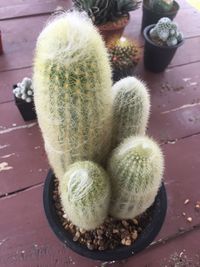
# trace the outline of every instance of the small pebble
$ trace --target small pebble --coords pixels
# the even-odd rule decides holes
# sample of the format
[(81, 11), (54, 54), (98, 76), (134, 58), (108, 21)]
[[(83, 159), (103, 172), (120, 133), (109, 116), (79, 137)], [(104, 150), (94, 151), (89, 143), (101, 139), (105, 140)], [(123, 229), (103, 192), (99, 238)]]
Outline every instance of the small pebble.
[(188, 199), (187, 198), (184, 202), (185, 205), (189, 203), (191, 201)]
[(122, 225), (126, 227), (130, 224), (125, 220), (122, 220)]
[(126, 241), (126, 239), (124, 238), (121, 240), (121, 244), (125, 245)]
[(188, 217), (187, 220), (187, 221), (191, 223), (192, 221), (192, 217)]
[(181, 214), (184, 216), (186, 216), (186, 213), (184, 212)]
[(198, 212), (200, 209), (200, 205), (198, 204), (197, 205), (196, 203), (195, 208)]
[(135, 219), (132, 220), (135, 225), (138, 225), (138, 221)]
[(93, 250), (94, 249), (94, 245), (89, 242), (87, 242), (87, 246), (89, 250)]
[(134, 231), (131, 235), (133, 240), (136, 240), (138, 236), (138, 235), (137, 231)]
[(125, 241), (125, 245), (128, 246), (130, 246), (132, 242), (130, 241), (132, 240), (128, 239)]

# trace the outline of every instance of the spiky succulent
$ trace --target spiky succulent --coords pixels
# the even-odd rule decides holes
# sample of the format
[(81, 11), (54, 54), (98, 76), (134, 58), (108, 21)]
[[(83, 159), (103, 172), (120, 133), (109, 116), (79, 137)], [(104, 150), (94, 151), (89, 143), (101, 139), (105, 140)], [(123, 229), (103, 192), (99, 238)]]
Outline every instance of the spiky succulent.
[(174, 0), (150, 0), (149, 3), (150, 7), (154, 10), (158, 12), (168, 12), (172, 10), (173, 6)]
[(17, 88), (16, 86), (13, 90), (13, 93), (16, 97), (25, 101), (28, 103), (32, 102), (33, 100), (33, 91), (32, 80), (29, 78), (25, 77), (22, 81), (21, 83), (17, 83)]
[(134, 10), (139, 7), (139, 1), (137, 0), (73, 0), (73, 7), (79, 11), (85, 11), (89, 16), (92, 20), (94, 24), (99, 25), (103, 24), (110, 21), (115, 21), (119, 18), (123, 16), (127, 16), (130, 11)]
[(139, 46), (135, 43), (128, 40), (123, 37), (121, 39), (114, 43), (109, 46), (108, 49), (110, 60), (113, 71), (122, 71), (125, 69), (131, 68), (135, 67), (138, 63), (140, 56), (140, 51)]
[(172, 46), (176, 45), (181, 42), (182, 42), (183, 38), (183, 34), (179, 31), (178, 26), (175, 22), (171, 21), (169, 18), (165, 17), (162, 17), (157, 23), (150, 31), (149, 34), (152, 41), (161, 46)]

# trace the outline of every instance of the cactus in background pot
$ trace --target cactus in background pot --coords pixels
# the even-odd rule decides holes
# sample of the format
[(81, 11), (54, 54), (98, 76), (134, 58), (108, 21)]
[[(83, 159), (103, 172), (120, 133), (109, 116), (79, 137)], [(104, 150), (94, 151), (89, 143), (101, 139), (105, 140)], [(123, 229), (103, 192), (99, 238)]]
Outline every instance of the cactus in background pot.
[(158, 12), (169, 12), (171, 9), (172, 11), (174, 0), (150, 0), (149, 2), (149, 6), (154, 10)]
[(115, 146), (117, 145), (126, 138), (133, 135), (144, 135), (145, 133), (150, 111), (150, 97), (147, 88), (144, 83), (137, 79), (133, 77), (128, 77), (121, 80), (114, 85), (112, 89), (114, 97), (113, 104), (113, 145)]
[(94, 229), (104, 222), (104, 221), (107, 216), (110, 200), (110, 183), (109, 179), (105, 170), (96, 164), (92, 162), (86, 161), (77, 162), (69, 166), (64, 176), (60, 182), (60, 192), (61, 200), (64, 211), (67, 215), (70, 220), (76, 225), (83, 229), (88, 230)]
[(15, 96), (16, 97), (25, 101), (28, 103), (32, 102), (33, 100), (34, 91), (33, 89), (32, 80), (30, 78), (26, 77), (24, 78), (23, 79), (21, 83), (17, 83), (17, 86), (13, 89), (13, 93)]
[(70, 163), (80, 160), (91, 160), (96, 162), (100, 162), (104, 159), (110, 147), (111, 135), (111, 71), (108, 56), (103, 42), (100, 36), (90, 20), (83, 15), (76, 12), (70, 12), (57, 17), (46, 26), (40, 35), (37, 42), (34, 69), (34, 100), (39, 123), (45, 143), (45, 148), (51, 165), (55, 174), (60, 181)]
[(169, 19), (170, 18), (164, 17), (157, 22), (157, 24), (150, 30), (149, 34), (152, 41), (157, 44), (161, 46), (174, 46), (183, 41), (183, 35), (178, 29), (178, 25), (174, 22)]
[(85, 0), (72, 0), (74, 6), (77, 10), (81, 11), (85, 11), (92, 20), (93, 21), (95, 25), (99, 25), (104, 24), (111, 21), (114, 22), (118, 20), (119, 18), (127, 16), (129, 12), (134, 10), (138, 8), (139, 6), (140, 1), (134, 0), (89, 0), (91, 1)]
[(138, 136), (128, 138), (114, 150), (108, 164), (108, 171), (110, 176), (112, 192), (110, 208), (110, 214), (116, 218), (125, 219), (130, 219), (142, 213), (153, 204), (162, 180), (164, 165), (163, 156), (159, 146), (154, 141), (147, 137), (142, 137)]

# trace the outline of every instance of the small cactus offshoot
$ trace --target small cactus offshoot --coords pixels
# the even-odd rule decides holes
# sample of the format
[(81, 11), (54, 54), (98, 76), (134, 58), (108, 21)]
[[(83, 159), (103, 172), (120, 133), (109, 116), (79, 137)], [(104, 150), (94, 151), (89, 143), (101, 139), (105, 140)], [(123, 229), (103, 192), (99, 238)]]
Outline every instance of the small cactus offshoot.
[(111, 44), (108, 48), (109, 55), (111, 64), (113, 71), (123, 71), (124, 69), (128, 69), (133, 68), (138, 64), (140, 57), (140, 50), (138, 45), (134, 42), (130, 41), (127, 39), (123, 37), (117, 41)]
[(172, 10), (174, 2), (174, 0), (150, 0), (149, 3), (150, 7), (157, 12), (168, 12)]
[(70, 220), (76, 225), (86, 230), (90, 230), (95, 228), (102, 224), (108, 214), (109, 203), (110, 199), (110, 182), (106, 172), (104, 169), (95, 163), (88, 161), (81, 161), (73, 164), (69, 166), (65, 174), (62, 178), (60, 182), (60, 192), (61, 200), (64, 211), (67, 215)]
[(166, 17), (162, 17), (157, 23), (150, 31), (149, 34), (152, 41), (156, 44), (162, 46), (174, 46), (183, 41), (183, 36), (182, 32), (179, 31), (177, 23), (174, 22), (170, 19)]
[(163, 174), (164, 164), (162, 152), (159, 147), (154, 141), (147, 137), (138, 136), (128, 138), (115, 149), (112, 154), (108, 164), (108, 171), (110, 176), (112, 192), (110, 210), (110, 214), (116, 218), (131, 219), (142, 213), (153, 204), (162, 180)]
[(22, 81), (21, 83), (17, 83), (17, 86), (14, 90), (13, 88), (13, 93), (15, 96), (16, 97), (25, 101), (28, 103), (32, 102), (33, 100), (34, 91), (33, 90), (32, 80), (29, 78), (25, 77)]

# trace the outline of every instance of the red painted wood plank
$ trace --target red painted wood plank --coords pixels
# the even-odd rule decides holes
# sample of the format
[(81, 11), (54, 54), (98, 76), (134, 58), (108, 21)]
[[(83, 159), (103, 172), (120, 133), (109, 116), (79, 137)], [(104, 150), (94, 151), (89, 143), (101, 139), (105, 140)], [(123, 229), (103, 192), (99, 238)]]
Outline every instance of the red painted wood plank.
[[(200, 267), (200, 253), (199, 249), (200, 235), (200, 230), (196, 230), (186, 235), (180, 237), (168, 243), (162, 245), (156, 248), (149, 249), (131, 258), (124, 264), (118, 266), (129, 267), (137, 266), (142, 267), (179, 267), (177, 266), (184, 267)], [(117, 264), (112, 267), (117, 267)]]
[(27, 68), (23, 69), (13, 71), (1, 72), (0, 73), (0, 103), (11, 101), (13, 101), (14, 97), (13, 99), (12, 86), (15, 84), (19, 82), (21, 82), (24, 77), (32, 77), (32, 68)]
[[(36, 180), (34, 176), (38, 169), (44, 169), (47, 164), (45, 159), (43, 149), (40, 153), (40, 157), (37, 157), (37, 153), (29, 153), (37, 146), (43, 147), (42, 142), (39, 135), (38, 128), (34, 126), (32, 129), (22, 129), (25, 125), (17, 108), (13, 102), (0, 104), (0, 114), (7, 114), (1, 117), (0, 120), (1, 146), (7, 144), (11, 144), (12, 146), (2, 151), (2, 156), (8, 155), (13, 153), (20, 153), (20, 160), (26, 163), (19, 167), (19, 158), (11, 157), (7, 162), (14, 168), (5, 172), (4, 178), (0, 181), (2, 182), (1, 189), (2, 194), (14, 191), (27, 186), (43, 180), (43, 175), (39, 176)], [(151, 101), (153, 106), (148, 133), (162, 142), (172, 140), (180, 139), (187, 136), (195, 134), (200, 132), (200, 120), (199, 118), (200, 104), (192, 105), (191, 107), (185, 106), (168, 111), (154, 108), (154, 105), (158, 105), (159, 97), (158, 100), (154, 98), (155, 102)], [(30, 180), (25, 179), (31, 168), (30, 164), (33, 158), (35, 159), (34, 164), (34, 170)], [(17, 172), (17, 177), (21, 177), (20, 179), (12, 180)], [(22, 127), (18, 130), (15, 130), (18, 126)], [(30, 135), (32, 130), (34, 130), (34, 134)], [(17, 140), (24, 140), (18, 143)]]
[[(177, 49), (176, 53), (170, 65), (171, 66), (182, 65), (194, 62), (200, 61), (200, 53), (196, 52), (199, 50), (200, 44), (200, 36), (199, 36), (195, 38), (186, 39), (183, 45)], [(200, 21), (200, 18), (199, 19)]]
[(200, 83), (200, 75), (199, 70), (200, 66), (200, 62), (173, 68), (172, 69), (168, 69), (164, 72), (159, 74), (152, 73), (144, 70), (143, 64), (141, 61), (135, 72), (135, 75), (146, 82), (150, 91), (151, 99), (151, 107), (152, 113), (151, 117), (153, 118), (154, 114), (160, 113), (166, 111), (180, 107), (184, 105), (199, 103), (200, 101), (200, 89), (199, 91)]
[(4, 195), (8, 193), (16, 191), (39, 183), (43, 181), (46, 175), (49, 168), (48, 163), (46, 159), (46, 155), (43, 148), (43, 142), (36, 121), (33, 121), (25, 123), (22, 118), (17, 108), (13, 101), (8, 103), (2, 104), (0, 106), (0, 114), (4, 114), (0, 118), (0, 178), (0, 195)]
[(153, 112), (152, 113), (149, 124), (149, 128), (148, 133), (158, 138), (161, 142), (165, 142), (175, 140), (196, 134), (200, 133), (200, 103), (189, 106), (183, 106), (179, 108), (161, 113)]
[[(15, 68), (19, 68), (32, 65), (33, 51), (34, 51), (36, 39), (42, 28), (49, 16), (38, 16), (40, 17), (24, 18), (15, 20), (7, 21), (2, 21), (1, 24), (2, 35), (4, 47), (4, 54), (0, 58), (0, 71), (7, 70)], [(196, 12), (194, 13), (193, 9), (185, 9), (181, 13), (185, 12), (180, 19), (184, 23), (183, 28), (186, 36), (200, 35), (200, 30), (198, 24), (200, 18), (200, 14)], [(199, 40), (187, 41), (185, 45), (178, 52), (177, 60), (173, 61), (173, 65), (179, 64), (183, 64), (188, 63), (195, 60), (199, 60), (199, 57), (196, 56), (196, 49), (198, 49)], [(125, 34), (134, 38), (141, 40), (140, 29), (141, 19), (141, 15), (140, 10), (132, 12), (130, 24), (126, 28)], [(188, 17), (188, 21), (183, 19), (184, 15)], [(187, 25), (191, 24), (187, 33)], [(192, 11), (191, 15), (188, 10)], [(190, 48), (193, 46), (193, 49)]]
[[(0, 5), (0, 7), (14, 6), (16, 5), (33, 4), (33, 1), (31, 0), (1, 0)], [(45, 3), (50, 3), (58, 1), (56, 0), (43, 0), (42, 2)], [(37, 4), (41, 3), (41, 1), (42, 0), (34, 0), (34, 3)]]
[(19, 18), (24, 17), (39, 15), (50, 14), (55, 11), (58, 7), (62, 7), (65, 9), (69, 9), (71, 6), (71, 1), (57, 0), (57, 1), (41, 3), (31, 3), (16, 5), (17, 4), (10, 6), (12, 5), (2, 7), (2, 9), (0, 6), (0, 21)]
[[(195, 211), (195, 206), (196, 202), (200, 199), (199, 191), (200, 181), (199, 177), (200, 155), (199, 147), (200, 141), (200, 135), (195, 136), (180, 140), (177, 142), (161, 146), (165, 157), (165, 170), (164, 179), (167, 191), (168, 197), (168, 208), (166, 220), (160, 233), (158, 239), (163, 238), (179, 231), (180, 227), (185, 229), (193, 225), (200, 224), (200, 212)], [(187, 222), (187, 217), (192, 217), (192, 223)], [(186, 205), (184, 203), (187, 198), (191, 201)], [(181, 215), (185, 211), (186, 216)]]
[[(0, 257), (0, 262), (2, 267), (13, 266), (18, 267), (28, 266), (32, 267), (37, 265), (40, 266), (66, 266), (89, 267), (100, 266), (100, 264), (83, 258), (77, 255), (68, 249), (64, 249), (63, 245), (56, 239), (47, 225), (42, 206), (42, 186), (36, 186), (36, 187), (6, 198), (0, 199), (1, 210), (2, 214), (5, 214), (0, 221), (0, 238), (1, 242)], [(164, 238), (172, 236), (177, 233), (178, 229), (181, 227), (188, 229), (193, 225), (200, 223), (200, 213), (194, 212), (194, 204), (199, 198), (199, 181), (198, 172), (200, 157), (198, 146), (200, 140), (199, 136), (180, 141), (173, 145), (166, 145), (164, 149), (166, 156), (166, 172), (165, 179), (167, 187), (169, 206), (166, 221), (158, 238)], [(121, 266), (127, 267), (135, 265), (147, 267), (140, 264), (152, 264), (148, 266), (156, 267), (163, 262), (164, 258), (167, 258), (176, 251), (181, 252), (184, 248), (191, 257), (190, 252), (199, 253), (199, 231), (191, 233), (166, 244), (150, 250), (146, 250), (144, 253), (130, 259)], [(181, 214), (183, 211), (194, 219), (191, 224), (187, 223), (185, 218)], [(191, 201), (185, 206), (184, 202), (187, 197)], [(157, 257), (153, 255), (162, 255)]]
[(0, 72), (3, 71), (17, 68), (18, 69), (24, 67), (31, 66), (32, 64), (33, 57), (35, 46), (36, 40), (40, 32), (44, 26), (49, 16), (43, 16), (39, 17), (35, 17), (23, 19), (20, 19), (16, 21), (6, 21), (1, 22), (2, 36), (4, 48), (4, 54), (0, 58)]

